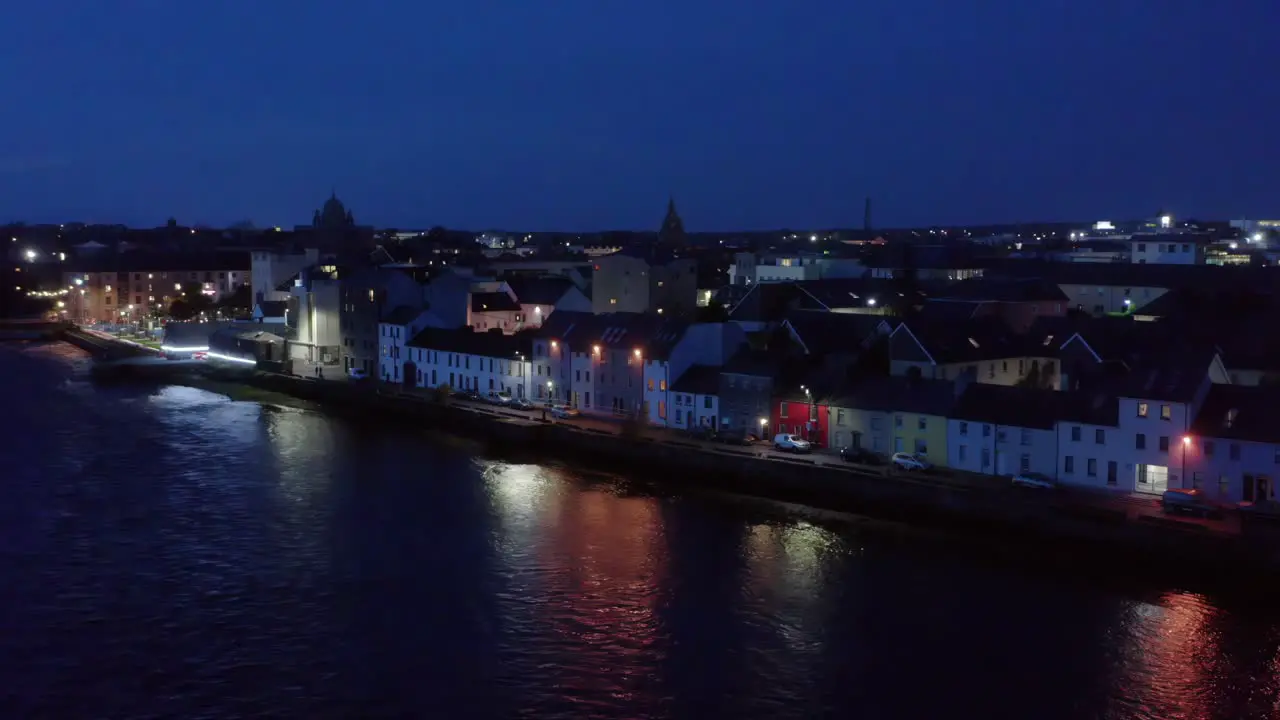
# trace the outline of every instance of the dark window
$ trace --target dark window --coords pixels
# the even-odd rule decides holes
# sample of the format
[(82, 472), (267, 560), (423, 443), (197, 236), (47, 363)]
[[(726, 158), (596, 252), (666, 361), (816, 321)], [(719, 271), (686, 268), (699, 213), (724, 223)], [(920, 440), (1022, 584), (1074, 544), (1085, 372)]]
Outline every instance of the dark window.
[(1159, 450), (1162, 452), (1168, 452), (1169, 446), (1169, 438), (1166, 436), (1160, 436), (1159, 439)]
[(1140, 450), (1145, 448), (1145, 435), (1139, 432), (1136, 436), (1136, 442), (1135, 447)]

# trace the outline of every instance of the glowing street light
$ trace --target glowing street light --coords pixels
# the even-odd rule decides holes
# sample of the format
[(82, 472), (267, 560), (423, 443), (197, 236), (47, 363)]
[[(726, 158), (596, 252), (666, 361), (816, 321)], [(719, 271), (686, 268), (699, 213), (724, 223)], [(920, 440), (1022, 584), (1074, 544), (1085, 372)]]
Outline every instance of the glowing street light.
[(36, 250), (32, 249), (27, 249), (24, 254), (25, 257), (28, 262), (34, 262), (38, 254)]

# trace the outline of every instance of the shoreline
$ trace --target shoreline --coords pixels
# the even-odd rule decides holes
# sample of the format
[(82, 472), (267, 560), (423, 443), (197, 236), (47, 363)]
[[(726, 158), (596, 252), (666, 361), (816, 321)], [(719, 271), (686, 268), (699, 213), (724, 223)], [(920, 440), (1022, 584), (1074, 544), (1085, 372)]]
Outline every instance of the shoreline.
[[(967, 507), (960, 497), (987, 495), (956, 487), (845, 473), (844, 482), (802, 477), (806, 474), (829, 475), (832, 471), (751, 456), (734, 458), (686, 446), (660, 448), (661, 443), (599, 435), (559, 424), (521, 423), (445, 403), (400, 399), (341, 384), (316, 383), (303, 378), (258, 374), (236, 378), (193, 375), (164, 379), (164, 383), (195, 387), (239, 401), (254, 402), (391, 424), (401, 418), (412, 418), (414, 427), (445, 435), (481, 441), (496, 459), (558, 462), (582, 468), (620, 474), (644, 472), (637, 484), (649, 488), (758, 506), (815, 524), (886, 537), (910, 537), (962, 543), (987, 556), (985, 560), (1015, 567), (1037, 562), (1072, 572), (1217, 592), (1239, 589), (1255, 594), (1279, 592), (1272, 555), (1247, 554), (1247, 538), (1225, 538), (1137, 521), (1118, 523), (1054, 512), (1039, 496), (1030, 500), (1049, 511), (1020, 516), (1019, 502), (1001, 510), (999, 500)], [(901, 506), (872, 497), (887, 484)], [(1021, 500), (1026, 495), (1014, 493), (1006, 499)]]

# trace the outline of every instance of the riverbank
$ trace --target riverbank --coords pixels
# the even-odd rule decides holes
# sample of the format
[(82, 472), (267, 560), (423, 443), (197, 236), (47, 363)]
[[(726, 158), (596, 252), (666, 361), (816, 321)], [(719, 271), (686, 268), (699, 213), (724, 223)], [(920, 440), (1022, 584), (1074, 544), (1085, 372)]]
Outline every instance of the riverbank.
[(1252, 591), (1274, 584), (1280, 564), (1278, 535), (1269, 527), (1248, 525), (1238, 534), (1215, 533), (1201, 525), (1160, 517), (1132, 519), (1121, 512), (1075, 503), (1062, 494), (974, 488), (940, 479), (881, 474), (819, 464), (805, 458), (767, 456), (748, 448), (699, 446), (695, 443), (637, 437), (516, 416), (497, 409), (471, 406), (364, 384), (339, 383), (271, 374), (253, 373), (218, 377), (191, 376), (189, 384), (241, 400), (276, 402), (283, 397), (364, 422), (392, 423), (407, 428), (425, 428), (481, 440), (495, 453), (527, 459), (555, 459), (618, 473), (641, 472), (649, 484), (754, 497), (835, 514), (830, 518), (872, 518), (880, 523), (967, 534), (995, 554), (1033, 552), (1049, 563), (1077, 567), (1103, 567), (1127, 574), (1147, 574), (1184, 585), (1247, 583)]

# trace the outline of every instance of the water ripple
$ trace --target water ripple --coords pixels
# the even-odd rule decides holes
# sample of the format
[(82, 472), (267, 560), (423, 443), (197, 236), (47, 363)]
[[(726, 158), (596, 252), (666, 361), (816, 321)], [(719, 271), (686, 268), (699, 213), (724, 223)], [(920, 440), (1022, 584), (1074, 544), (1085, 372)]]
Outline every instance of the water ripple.
[(473, 456), (468, 448), (412, 429), (395, 432), (351, 425), (309, 412), (237, 402), (188, 388), (99, 388), (87, 382), (87, 360), (64, 345), (0, 346), (0, 377), (10, 400), (7, 430), (0, 448), (0, 717), (671, 718), (742, 717), (1227, 718), (1276, 718), (1280, 684), (1280, 626), (1270, 608), (1169, 590), (1110, 588), (1048, 573), (1024, 574), (932, 541), (913, 543), (840, 532), (723, 499), (639, 495), (623, 480), (550, 465), (519, 465)]

